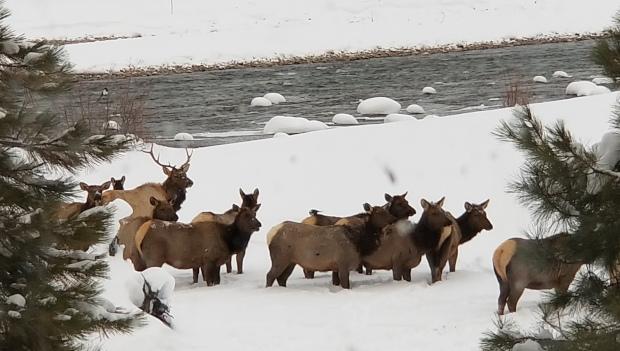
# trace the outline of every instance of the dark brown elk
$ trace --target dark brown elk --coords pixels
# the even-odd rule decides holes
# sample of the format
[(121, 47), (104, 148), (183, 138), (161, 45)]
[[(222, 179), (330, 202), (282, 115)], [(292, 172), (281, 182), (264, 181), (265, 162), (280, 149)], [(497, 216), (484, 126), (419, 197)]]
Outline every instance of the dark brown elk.
[[(232, 224), (227, 225), (215, 222), (201, 222), (193, 224), (186, 224), (153, 220), (146, 221), (138, 230), (135, 237), (135, 246), (132, 252), (132, 260), (136, 270), (141, 271), (150, 267), (160, 267), (165, 263), (179, 269), (189, 269), (200, 268), (204, 279), (209, 287), (220, 283), (220, 267), (232, 254), (246, 248), (252, 234), (261, 228), (261, 223), (257, 220), (255, 210), (247, 208), (241, 208)], [(197, 270), (194, 270), (194, 282), (198, 281)]]
[(124, 183), (126, 179), (123, 175), (120, 179), (116, 180), (116, 179), (112, 177), (111, 179), (112, 189), (115, 190), (124, 190)]
[[(479, 233), (483, 230), (487, 230), (488, 231), (493, 229), (493, 225), (487, 217), (485, 209), (488, 206), (489, 199), (478, 205), (467, 202), (464, 203), (465, 213), (456, 219), (461, 233), (461, 238), (459, 244), (459, 246), (471, 240)], [(450, 272), (455, 272), (456, 264), (458, 256), (458, 246), (456, 246), (449, 258), (449, 268)]]
[(336, 225), (320, 226), (287, 221), (273, 227), (267, 235), (267, 239), (272, 265), (266, 277), (266, 286), (271, 287), (276, 279), (281, 287), (285, 285), (296, 264), (310, 271), (332, 271), (332, 283), (350, 289), (349, 272), (356, 269), (360, 265), (362, 255), (373, 250), (378, 244), (378, 234), (385, 226), (394, 222), (395, 218), (382, 207), (372, 207), (368, 204), (364, 204), (365, 213), (342, 219)]
[(499, 284), (500, 292), (498, 303), (498, 314), (503, 315), (506, 303), (510, 312), (515, 312), (518, 301), (525, 289), (532, 289), (537, 290), (553, 288), (561, 292), (566, 292), (583, 263), (571, 262), (561, 259), (563, 248), (570, 237), (568, 233), (561, 233), (542, 239), (532, 239), (512, 238), (505, 241), (495, 250), (493, 257), (493, 265), (495, 274)]
[(178, 168), (171, 165), (165, 165), (159, 162), (159, 157), (156, 158), (153, 154), (153, 146), (148, 153), (157, 164), (162, 167), (163, 171), (167, 178), (163, 183), (147, 183), (130, 190), (112, 190), (104, 192), (101, 203), (106, 204), (118, 199), (122, 199), (130, 205), (133, 211), (130, 217), (134, 218), (143, 217), (152, 217), (153, 206), (150, 203), (149, 198), (154, 197), (160, 201), (166, 201), (170, 203), (177, 212), (180, 208), (182, 203), (186, 197), (186, 189), (193, 185), (193, 181), (188, 178), (186, 174), (190, 165), (191, 154), (186, 150), (187, 160)]
[(102, 193), (110, 187), (110, 180), (100, 185), (88, 185), (84, 182), (79, 183), (80, 189), (87, 192), (87, 198), (85, 203), (78, 202), (61, 204), (55, 213), (54, 218), (61, 220), (67, 220), (75, 217), (81, 213), (96, 206), (102, 205)]
[[(196, 223), (206, 221), (212, 221), (230, 225), (234, 220), (239, 210), (239, 206), (233, 204), (233, 207), (227, 211), (221, 214), (216, 214), (212, 212), (203, 212), (196, 216), (190, 223)], [(259, 189), (257, 188), (250, 194), (246, 194), (240, 187), (239, 192), (242, 199), (241, 207), (250, 208), (254, 209), (256, 212), (260, 208), (260, 204), (258, 204)], [(237, 268), (237, 274), (243, 274), (243, 261), (245, 254), (245, 249), (239, 252), (235, 252)], [(232, 273), (232, 255), (226, 263), (226, 273)]]
[[(114, 242), (111, 245), (124, 245), (123, 254), (123, 259), (129, 259), (134, 245), (136, 233), (142, 224), (152, 219), (175, 222), (179, 219), (176, 212), (168, 202), (164, 201), (160, 201), (153, 197), (150, 197), (150, 203), (154, 206), (153, 217), (141, 217), (135, 218), (127, 217), (120, 220), (120, 227)], [(114, 257), (116, 250), (111, 246), (110, 255)]]

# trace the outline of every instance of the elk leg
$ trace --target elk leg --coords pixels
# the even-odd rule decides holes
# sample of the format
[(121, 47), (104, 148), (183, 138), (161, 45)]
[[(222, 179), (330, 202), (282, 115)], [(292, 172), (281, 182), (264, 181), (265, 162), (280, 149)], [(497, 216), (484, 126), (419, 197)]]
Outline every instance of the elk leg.
[(118, 236), (115, 236), (109, 245), (109, 254), (110, 256), (114, 256), (116, 255), (119, 244), (119, 241)]
[(400, 265), (394, 265), (392, 268), (393, 276), (393, 280), (398, 281), (399, 281), (402, 279), (403, 273)]
[(516, 312), (516, 309), (518, 301), (523, 293), (525, 287), (517, 286), (510, 286), (509, 288), (509, 292), (507, 301), (509, 312)]
[(357, 269), (357, 272), (361, 274), (363, 274), (364, 273), (363, 264), (360, 263), (360, 264)]
[(368, 275), (372, 275), (372, 268), (366, 265), (364, 265), (365, 269), (366, 269), (366, 273), (364, 274)]
[(455, 272), (456, 264), (458, 256), (458, 248), (457, 248), (452, 256), (450, 256), (449, 261), (449, 271), (451, 272)]
[(206, 278), (207, 286), (213, 286), (215, 283), (215, 270), (219, 268), (213, 263), (215, 262), (210, 261), (205, 264), (206, 272)]
[(332, 271), (332, 284), (336, 286), (339, 286), (341, 282), (340, 277), (338, 273), (338, 271)]
[(227, 260), (225, 264), (226, 264), (226, 273), (231, 273), (232, 271), (232, 254)]
[(339, 272), (338, 270), (337, 274), (339, 278), (341, 287), (344, 289), (350, 289), (349, 270), (347, 269), (339, 269)]
[(438, 279), (437, 274), (437, 267), (435, 254), (432, 252), (430, 252), (426, 254), (426, 256), (429, 266), (431, 273), (431, 284), (436, 282), (436, 281), (440, 280), (440, 276)]
[(304, 268), (303, 270), (305, 278), (308, 279), (314, 279), (315, 273), (314, 271), (310, 270)]
[(286, 267), (282, 268), (281, 266), (273, 264), (266, 276), (266, 287), (271, 287), (275, 281), (277, 277), (279, 277), (286, 268)]
[[(198, 267), (192, 269), (193, 277), (193, 284), (194, 284), (198, 283), (198, 279), (200, 268)], [(204, 273), (204, 270), (203, 271)]]
[(284, 287), (286, 287), (287, 279), (289, 278), (293, 271), (295, 267), (295, 264), (291, 264), (285, 269), (277, 279), (278, 285)]
[(243, 250), (236, 254), (237, 273), (238, 274), (242, 274), (243, 272), (243, 262), (245, 254), (245, 250)]
[(500, 287), (500, 294), (498, 300), (498, 314), (503, 316), (505, 308), (510, 292), (510, 287), (508, 283), (504, 282), (498, 277), (498, 279)]
[(402, 271), (403, 279), (408, 282), (411, 282), (411, 269), (405, 268)]

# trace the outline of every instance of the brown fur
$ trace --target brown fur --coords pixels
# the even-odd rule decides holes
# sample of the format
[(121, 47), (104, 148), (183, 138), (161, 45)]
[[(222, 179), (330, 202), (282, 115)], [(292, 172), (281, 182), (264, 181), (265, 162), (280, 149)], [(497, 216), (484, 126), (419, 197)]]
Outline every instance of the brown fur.
[[(464, 203), (465, 213), (456, 219), (461, 235), (459, 246), (471, 240), (479, 233), (483, 230), (492, 230), (493, 226), (487, 217), (485, 210), (490, 200), (486, 200), (486, 201), (478, 205), (467, 202)], [(456, 268), (456, 264), (458, 256), (458, 246), (455, 247), (450, 256), (449, 261), (450, 272), (454, 272)]]
[(67, 220), (76, 217), (81, 213), (96, 206), (102, 205), (102, 192), (110, 187), (110, 180), (100, 185), (88, 185), (82, 182), (79, 185), (80, 189), (87, 192), (87, 200), (83, 203), (77, 202), (60, 204), (53, 217), (58, 220)]
[(554, 288), (559, 291), (566, 291), (583, 263), (565, 263), (555, 256), (561, 253), (562, 248), (569, 236), (566, 232), (543, 239), (533, 240), (514, 238), (504, 241), (495, 251), (493, 257), (493, 266), (500, 288), (500, 294), (498, 300), (498, 314), (503, 314), (507, 303), (510, 312), (515, 312), (518, 301), (525, 289), (533, 289), (537, 290)]
[[(252, 209), (241, 208), (234, 223), (229, 225), (213, 222), (203, 222), (192, 224), (186, 224), (154, 220), (150, 220), (141, 225), (135, 237), (135, 247), (132, 251), (132, 260), (137, 271), (141, 271), (149, 267), (160, 267), (165, 263), (179, 269), (188, 269), (201, 268), (204, 279), (209, 286), (220, 283), (219, 266), (225, 263), (231, 254), (247, 247), (251, 234), (260, 228), (260, 222), (255, 218), (256, 213)], [(197, 282), (197, 270), (194, 270), (194, 282)]]

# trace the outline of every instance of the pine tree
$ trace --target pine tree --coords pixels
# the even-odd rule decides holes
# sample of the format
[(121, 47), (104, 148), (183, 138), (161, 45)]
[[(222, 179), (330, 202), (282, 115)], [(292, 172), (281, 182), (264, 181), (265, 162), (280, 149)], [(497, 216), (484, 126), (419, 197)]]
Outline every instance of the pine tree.
[[(532, 237), (544, 237), (563, 231), (570, 233), (570, 239), (562, 250), (544, 252), (565, 263), (585, 263), (585, 268), (577, 277), (568, 292), (563, 293), (553, 292), (540, 304), (543, 326), (556, 332), (555, 338), (549, 338), (549, 333), (527, 335), (517, 330), (516, 326), (504, 325), (499, 320), (497, 332), (487, 334), (481, 342), (482, 350), (511, 350), (516, 344), (535, 339), (544, 350), (620, 350), (620, 271), (618, 266), (620, 255), (620, 109), (616, 109), (615, 117), (611, 121), (612, 131), (604, 135), (601, 141), (591, 147), (586, 147), (575, 141), (563, 123), (559, 122), (552, 126), (544, 126), (526, 106), (516, 109), (515, 120), (511, 123), (503, 122), (496, 134), (502, 139), (512, 143), (525, 154), (527, 160), (521, 171), (520, 179), (511, 184), (510, 189), (534, 213), (539, 229)], [(616, 16), (617, 26), (610, 33), (610, 37), (599, 41), (594, 50), (595, 59), (610, 77), (620, 77), (620, 14)]]
[(104, 260), (79, 249), (105, 240), (111, 221), (111, 213), (99, 208), (66, 221), (59, 221), (54, 218), (54, 211), (61, 202), (69, 200), (74, 195), (77, 184), (72, 176), (81, 169), (111, 159), (126, 147), (123, 138), (111, 136), (90, 136), (86, 126), (79, 122), (66, 128), (53, 113), (45, 110), (43, 102), (52, 95), (65, 91), (69, 85), (70, 67), (66, 62), (61, 48), (48, 45), (44, 42), (28, 42), (13, 33), (6, 23), (9, 12), (0, 1), (0, 349), (16, 351), (27, 350), (80, 350), (86, 348), (85, 341), (94, 331), (105, 334), (130, 331), (141, 320), (138, 315), (117, 310), (99, 296), (102, 291), (100, 280), (107, 275), (107, 266)]

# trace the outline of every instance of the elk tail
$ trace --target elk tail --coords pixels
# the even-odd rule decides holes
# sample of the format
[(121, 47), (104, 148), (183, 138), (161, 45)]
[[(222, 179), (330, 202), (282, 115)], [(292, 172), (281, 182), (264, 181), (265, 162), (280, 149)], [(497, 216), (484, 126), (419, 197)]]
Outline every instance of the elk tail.
[(322, 212), (319, 210), (315, 209), (311, 209), (309, 212), (309, 213), (311, 216), (315, 216), (319, 214), (319, 212)]
[(516, 248), (516, 242), (513, 240), (506, 240), (496, 249), (493, 255), (493, 264), (494, 270), (499, 280), (500, 279), (504, 282), (508, 282), (507, 271), (507, 267), (515, 252)]
[(135, 242), (135, 246), (141, 257), (142, 257), (142, 252), (141, 245), (152, 223), (151, 219), (140, 226), (135, 235), (134, 242)]

